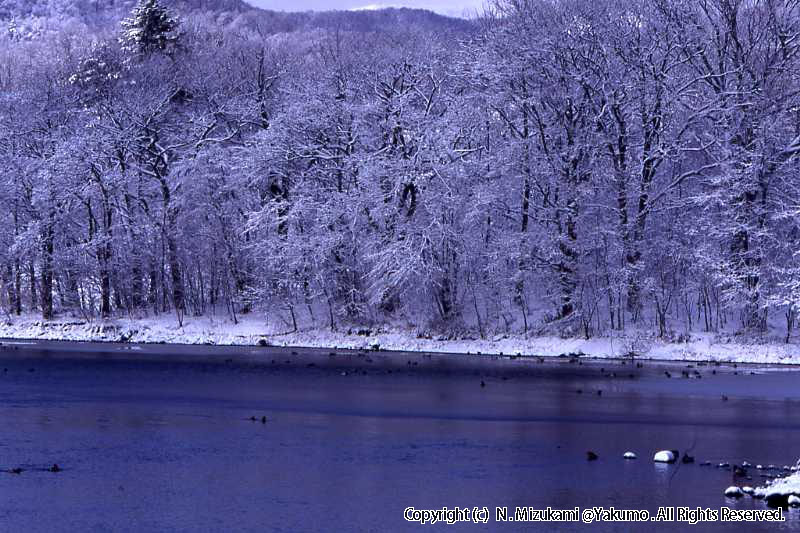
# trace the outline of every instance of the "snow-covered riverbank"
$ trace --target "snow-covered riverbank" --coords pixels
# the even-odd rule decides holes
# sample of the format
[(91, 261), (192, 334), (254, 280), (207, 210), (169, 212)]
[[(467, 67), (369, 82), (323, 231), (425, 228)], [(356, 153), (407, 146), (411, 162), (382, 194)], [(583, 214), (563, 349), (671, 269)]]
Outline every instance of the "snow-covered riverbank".
[(800, 345), (751, 340), (746, 342), (735, 337), (726, 337), (709, 334), (692, 334), (686, 342), (666, 342), (653, 336), (641, 333), (612, 337), (598, 337), (587, 340), (579, 338), (564, 339), (550, 336), (526, 338), (516, 335), (500, 335), (485, 339), (420, 335), (417, 331), (400, 329), (373, 330), (366, 328), (341, 329), (335, 332), (325, 329), (309, 329), (286, 334), (277, 326), (256, 317), (247, 317), (235, 324), (228, 320), (186, 317), (182, 327), (171, 317), (111, 320), (103, 322), (78, 319), (63, 319), (45, 322), (33, 317), (8, 319), (0, 323), (0, 338), (108, 342), (238, 345), (266, 344), (277, 346), (329, 347), (358, 349), (379, 347), (388, 350), (475, 354), (554, 356), (577, 354), (596, 358), (629, 356), (632, 352), (641, 359), (792, 364), (800, 364)]
[(778, 505), (782, 506), (787, 505), (794, 507), (800, 506), (800, 473), (795, 473), (790, 476), (785, 478), (775, 480), (762, 487), (755, 490), (755, 496), (766, 500), (774, 505)]

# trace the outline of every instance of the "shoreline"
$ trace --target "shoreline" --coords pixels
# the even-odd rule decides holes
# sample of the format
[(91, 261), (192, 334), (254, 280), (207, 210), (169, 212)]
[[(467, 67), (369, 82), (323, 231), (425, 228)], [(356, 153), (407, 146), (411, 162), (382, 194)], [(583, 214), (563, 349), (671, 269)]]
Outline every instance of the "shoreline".
[(271, 322), (264, 316), (250, 315), (234, 322), (211, 316), (186, 318), (179, 327), (173, 317), (123, 318), (100, 321), (66, 317), (47, 322), (30, 315), (0, 321), (0, 342), (17, 343), (79, 342), (95, 345), (138, 347), (166, 346), (193, 347), (217, 347), (242, 351), (265, 348), (310, 351), (329, 351), (407, 354), (437, 354), (468, 359), (478, 356), (524, 359), (546, 358), (552, 360), (578, 357), (582, 360), (637, 361), (658, 361), (679, 363), (738, 364), (800, 366), (800, 344), (778, 342), (777, 338), (750, 338), (731, 335), (696, 332), (668, 340), (659, 338), (646, 330), (630, 330), (615, 336), (586, 338), (497, 334), (481, 338), (467, 334), (460, 337), (437, 335), (408, 326), (373, 328), (353, 326), (349, 329), (333, 330), (305, 325), (295, 332), (286, 332), (283, 324)]

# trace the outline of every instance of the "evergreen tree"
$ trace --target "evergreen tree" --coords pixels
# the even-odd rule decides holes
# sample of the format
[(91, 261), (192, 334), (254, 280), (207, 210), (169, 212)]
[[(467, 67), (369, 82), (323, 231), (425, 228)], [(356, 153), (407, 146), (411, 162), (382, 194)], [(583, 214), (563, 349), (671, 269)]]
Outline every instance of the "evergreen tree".
[(122, 21), (122, 33), (120, 41), (124, 50), (132, 54), (146, 56), (156, 52), (163, 52), (168, 51), (176, 45), (179, 38), (178, 28), (181, 22), (156, 0), (139, 0), (130, 17)]

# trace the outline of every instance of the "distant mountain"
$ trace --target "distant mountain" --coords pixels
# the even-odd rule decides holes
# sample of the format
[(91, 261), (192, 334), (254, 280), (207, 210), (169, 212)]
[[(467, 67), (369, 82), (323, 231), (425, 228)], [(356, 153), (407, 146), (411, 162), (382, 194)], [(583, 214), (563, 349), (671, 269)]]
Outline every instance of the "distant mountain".
[[(0, 18), (5, 19), (21, 17), (30, 17), (69, 16), (81, 19), (98, 19), (118, 18), (130, 12), (136, 2), (135, 0), (0, 0)], [(198, 10), (220, 12), (232, 12), (239, 13), (256, 9), (242, 0), (162, 0), (165, 5), (169, 5), (180, 11)]]
[(350, 31), (379, 31), (388, 27), (396, 26), (413, 26), (425, 30), (447, 30), (459, 32), (474, 30), (474, 23), (463, 19), (449, 17), (422, 9), (402, 8), (386, 8), (352, 11), (334, 11), (307, 13), (309, 26), (332, 29), (339, 28), (346, 29)]
[(241, 0), (163, 0), (163, 4), (174, 6), (181, 10), (197, 10), (217, 12), (235, 12), (239, 13), (259, 9)]
[(477, 28), (476, 22), (444, 16), (427, 10), (407, 8), (391, 8), (371, 10), (346, 11), (302, 12), (283, 12), (254, 8), (249, 11), (243, 12), (238, 22), (244, 26), (258, 29), (260, 33), (272, 34), (314, 30), (337, 30), (347, 32), (394, 32), (407, 30), (413, 28), (427, 32), (457, 36), (474, 32)]
[(129, 0), (0, 0), (0, 19), (22, 18), (29, 17), (60, 17), (67, 16), (83, 18), (111, 11), (115, 12), (125, 9), (129, 9), (134, 3)]
[[(461, 34), (475, 30), (474, 22), (445, 16), (421, 9), (397, 8), (351, 11), (303, 12), (286, 12), (266, 10), (255, 7), (242, 0), (161, 0), (165, 4), (170, 6), (180, 13), (201, 11), (213, 13), (228, 13), (233, 15), (228, 21), (236, 19), (238, 26), (257, 28), (262, 35), (319, 29), (353, 32), (372, 32), (393, 31), (415, 28), (424, 31), (448, 34)], [(116, 23), (130, 12), (136, 1), (132, 0), (0, 0), (0, 20), (41, 18), (78, 20), (90, 26), (100, 27)]]

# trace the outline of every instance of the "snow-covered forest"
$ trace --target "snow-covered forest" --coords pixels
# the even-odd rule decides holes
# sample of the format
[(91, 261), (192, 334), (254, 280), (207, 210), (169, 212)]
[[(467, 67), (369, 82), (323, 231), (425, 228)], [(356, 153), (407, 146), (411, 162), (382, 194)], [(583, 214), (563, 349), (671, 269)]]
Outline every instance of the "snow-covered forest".
[(258, 10), (238, 1), (0, 0), (0, 304), (6, 316), (171, 317), (267, 315), (324, 328), (405, 323), (427, 331), (595, 337), (633, 328), (673, 341), (691, 332), (723, 332), (791, 339), (800, 297), (800, 8), (798, 0), (495, 0), (478, 20), (460, 20), (412, 10), (288, 14)]

